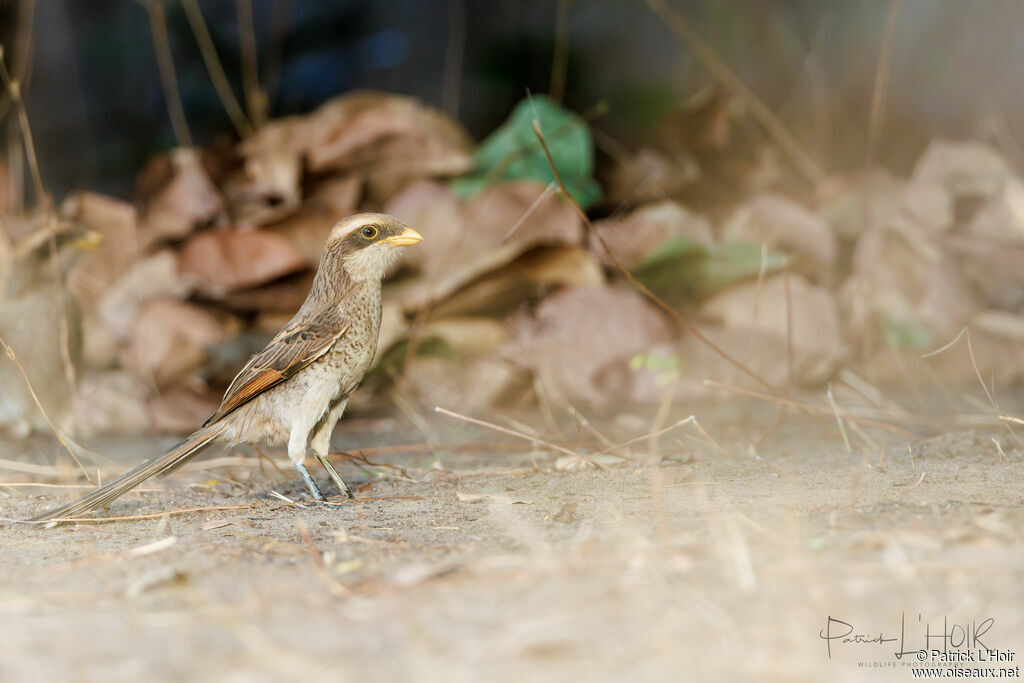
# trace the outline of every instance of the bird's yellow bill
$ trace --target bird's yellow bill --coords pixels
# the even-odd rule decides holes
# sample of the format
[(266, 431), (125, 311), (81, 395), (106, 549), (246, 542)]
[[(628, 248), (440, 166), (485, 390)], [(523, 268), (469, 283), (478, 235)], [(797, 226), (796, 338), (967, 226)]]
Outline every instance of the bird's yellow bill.
[(392, 246), (407, 246), (421, 242), (423, 238), (419, 233), (409, 227), (405, 227), (401, 233), (383, 240)]

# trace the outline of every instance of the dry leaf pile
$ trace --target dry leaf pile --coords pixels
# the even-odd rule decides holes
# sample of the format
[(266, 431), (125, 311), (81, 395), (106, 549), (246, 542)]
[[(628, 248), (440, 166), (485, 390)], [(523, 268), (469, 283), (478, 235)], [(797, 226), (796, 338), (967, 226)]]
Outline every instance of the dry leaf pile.
[[(339, 97), (309, 115), (271, 122), (232, 149), (178, 150), (153, 161), (141, 174), (134, 204), (84, 192), (59, 207), (63, 222), (103, 233), (103, 245), (71, 266), (67, 277), (75, 312), (78, 432), (188, 431), (212, 412), (230, 377), (291, 315), (305, 298), (325, 235), (337, 220), (356, 211), (387, 210), (422, 233), (426, 240), (407, 254), (387, 283), (378, 362), (358, 400), (365, 405), (396, 391), (413, 400), (467, 409), (561, 401), (614, 410), (631, 401), (660, 401), (665, 394), (705, 395), (704, 378), (750, 387), (756, 384), (697, 338), (680, 332), (669, 318), (627, 282), (569, 205), (545, 182), (526, 179), (493, 182), (468, 196), (450, 182), (474, 169), (474, 146), (457, 123), (409, 98), (374, 92)], [(979, 372), (1011, 383), (1024, 372), (1024, 183), (992, 149), (981, 144), (934, 142), (907, 180), (878, 171), (832, 181), (800, 203), (767, 187), (750, 193), (713, 220), (663, 188), (686, 183), (661, 159), (656, 172), (667, 176), (657, 186), (611, 179), (608, 204), (598, 205), (596, 228), (625, 265), (656, 293), (694, 319), (716, 344), (775, 386), (821, 386), (846, 366), (882, 387), (925, 373), (954, 385), (976, 380), (965, 348), (955, 347), (932, 358), (921, 358), (969, 327)], [(0, 334), (11, 337), (22, 304), (8, 286), (0, 310)], [(17, 238), (0, 242), (0, 273), (8, 283), (17, 269)], [(653, 152), (642, 149), (616, 172), (642, 173)], [(9, 427), (25, 416), (0, 400), (0, 422)], [(34, 373), (41, 384), (54, 381), (52, 370)], [(18, 379), (4, 363), (4, 389)], [(6, 403), (28, 400), (5, 389)], [(59, 415), (72, 408), (50, 403)]]

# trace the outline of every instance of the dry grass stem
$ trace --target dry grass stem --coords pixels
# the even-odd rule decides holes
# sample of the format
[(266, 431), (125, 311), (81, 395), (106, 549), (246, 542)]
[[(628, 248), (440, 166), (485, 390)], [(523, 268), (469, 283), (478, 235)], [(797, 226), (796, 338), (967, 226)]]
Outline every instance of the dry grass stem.
[(794, 359), (793, 336), (793, 314), (791, 292), (790, 273), (788, 268), (783, 271), (784, 292), (785, 296), (786, 326), (786, 343), (787, 375), (788, 381), (791, 386), (794, 384)]
[[(922, 358), (929, 358), (944, 352), (956, 344), (961, 338), (965, 338), (970, 361), (976, 377), (989, 403), (997, 415), (1002, 412), (999, 405), (994, 396), (994, 387), (991, 391), (981, 374), (974, 351), (969, 328), (965, 325), (953, 340), (936, 350), (923, 355)], [(1024, 445), (1021, 439), (1013, 429), (1010, 423), (1004, 421), (1003, 425), (1018, 445)]]
[(5, 354), (14, 364), (22, 377), (31, 397), (51, 430), (55, 436), (81, 470), (87, 481), (93, 481), (78, 456), (74, 449), (83, 450), (59, 429), (52, 421), (43, 407), (30, 381), (24, 368), (17, 359), (14, 351), (0, 335), (0, 344)]
[(199, 46), (202, 58), (221, 102), (239, 136), (244, 137), (251, 134), (253, 130), (252, 126), (241, 107), (231, 87), (218, 55), (204, 18), (196, 0), (180, 0), (184, 9), (195, 38)]
[(544, 191), (540, 194), (506, 234), (503, 238), (502, 243), (507, 242), (533, 214), (539, 206), (551, 196), (557, 188), (554, 182), (548, 184)]
[(548, 95), (555, 102), (561, 104), (564, 96), (568, 67), (569, 51), (568, 26), (568, 16), (573, 0), (558, 0), (556, 11), (555, 35)]
[(459, 119), (460, 87), (462, 81), (463, 61), (465, 49), (465, 11), (464, 0), (447, 0), (448, 18), (448, 37), (444, 61), (443, 85), (442, 94), (442, 110), (454, 118)]
[(879, 139), (880, 139), (891, 72), (892, 54), (892, 49), (901, 0), (890, 0), (880, 45), (878, 62), (870, 109), (865, 162), (869, 165), (873, 163)]
[[(159, 518), (164, 516), (185, 514), (197, 512), (227, 510), (247, 510), (256, 508), (254, 504), (248, 505), (226, 506), (207, 506), (136, 515), (109, 517), (97, 517), (63, 518), (49, 520), (44, 523), (47, 527), (65, 523), (101, 523)], [(293, 505), (298, 505), (295, 501), (285, 500)]]
[(843, 420), (835, 401), (832, 390), (831, 383), (829, 383), (827, 387), (826, 395), (829, 404), (833, 412), (840, 432), (843, 440), (845, 449), (848, 454), (852, 453), (852, 449), (846, 431)]
[(163, 90), (172, 127), (179, 147), (191, 148), (193, 143), (181, 99), (172, 55), (169, 43), (163, 4), (163, 0), (147, 0), (145, 4), (148, 12), (153, 42)]
[(825, 175), (821, 168), (802, 147), (795, 137), (784, 124), (757, 95), (753, 93), (696, 33), (683, 18), (673, 11), (664, 0), (647, 0), (647, 5), (658, 15), (726, 90), (745, 104), (755, 118), (808, 182), (816, 186), (824, 181)]
[(56, 217), (53, 211), (52, 202), (45, 190), (37, 158), (34, 141), (22, 95), (20, 82), (12, 78), (6, 67), (3, 47), (0, 43), (0, 79), (16, 111), (27, 160), (33, 180), (37, 205), (44, 208), (46, 215), (45, 229), (49, 230), (48, 241), (49, 254), (53, 273), (53, 284), (55, 297), (60, 311), (59, 321), (60, 345), (63, 369), (73, 402), (77, 401), (77, 384), (74, 366), (71, 359), (70, 348), (70, 330), (67, 305), (63, 283), (58, 263), (56, 236)]
[(66, 568), (77, 568), (100, 564), (105, 562), (121, 560), (150, 555), (168, 549), (177, 543), (177, 537), (171, 535), (159, 540), (116, 553), (64, 563), (58, 566)]
[(352, 593), (348, 588), (330, 576), (321, 554), (317, 549), (308, 528), (302, 520), (296, 518), (296, 524), (303, 539), (307, 551), (310, 556), (319, 579), (323, 582), (328, 591), (336, 598), (343, 598), (348, 596)]
[[(702, 384), (734, 393), (798, 408), (807, 412), (834, 417), (835, 413), (830, 407), (805, 402), (732, 386), (717, 382), (713, 380), (704, 380)], [(863, 425), (881, 429), (914, 439), (921, 438), (918, 434), (894, 425), (875, 419), (849, 414), (849, 410), (845, 419), (849, 421), (854, 420)], [(929, 418), (919, 418), (923, 422), (934, 422)]]
[(602, 469), (600, 465), (589, 460), (586, 456), (567, 448), (536, 437), (489, 422), (466, 416), (440, 407), (435, 405), (434, 412), (450, 417), (506, 434), (520, 438), (536, 446), (540, 446), (550, 450), (562, 453), (589, 462)]
[(240, 43), (243, 89), (249, 120), (254, 129), (258, 129), (263, 125), (267, 109), (267, 96), (260, 86), (258, 74), (258, 55), (253, 17), (252, 0), (236, 0), (236, 10)]

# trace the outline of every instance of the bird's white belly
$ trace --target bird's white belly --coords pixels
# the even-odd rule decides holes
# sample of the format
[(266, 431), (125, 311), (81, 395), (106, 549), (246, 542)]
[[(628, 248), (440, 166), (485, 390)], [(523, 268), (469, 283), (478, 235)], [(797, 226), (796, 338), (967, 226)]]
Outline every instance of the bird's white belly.
[(225, 419), (227, 427), (221, 439), (230, 443), (256, 442), (274, 446), (287, 443), (293, 430), (297, 426), (310, 430), (321, 420), (334, 403), (354, 390), (370, 365), (376, 350), (376, 330), (373, 330), (372, 343), (361, 346), (354, 346), (341, 341), (320, 359), (312, 363), (284, 382), (264, 392), (239, 408)]

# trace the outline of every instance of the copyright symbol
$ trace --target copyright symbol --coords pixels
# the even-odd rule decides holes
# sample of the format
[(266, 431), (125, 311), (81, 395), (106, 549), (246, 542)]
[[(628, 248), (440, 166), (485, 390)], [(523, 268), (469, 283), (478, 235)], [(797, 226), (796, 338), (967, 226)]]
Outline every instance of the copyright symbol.
[(920, 650), (916, 653), (916, 657), (918, 661), (925, 661), (927, 658), (927, 653), (924, 649)]

